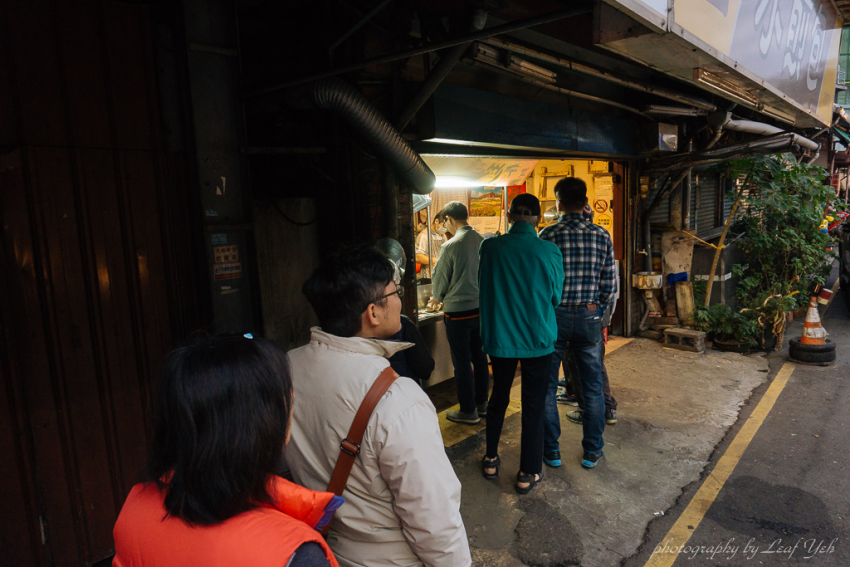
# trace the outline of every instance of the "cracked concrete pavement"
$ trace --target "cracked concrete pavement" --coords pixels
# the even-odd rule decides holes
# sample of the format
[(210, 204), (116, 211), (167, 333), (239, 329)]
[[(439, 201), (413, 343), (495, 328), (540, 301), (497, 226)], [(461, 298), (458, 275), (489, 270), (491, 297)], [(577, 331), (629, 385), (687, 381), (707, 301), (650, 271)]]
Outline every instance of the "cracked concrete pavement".
[(641, 544), (648, 523), (675, 503), (685, 486), (699, 478), (714, 449), (735, 422), (741, 408), (755, 388), (767, 380), (768, 364), (763, 355), (742, 355), (708, 350), (703, 355), (664, 348), (655, 341), (636, 339), (606, 357), (612, 390), (619, 403), (617, 425), (605, 427), (606, 457), (594, 471), (581, 468), (581, 427), (570, 422), (563, 416), (571, 407), (561, 406), (562, 425), (561, 448), (563, 466), (555, 469), (544, 466), (546, 477), (528, 496), (517, 495), (513, 488), (519, 460), (520, 414), (507, 417), (500, 447), (502, 466), (499, 480), (486, 481), (480, 474), (485, 442), (483, 430), (446, 450), (463, 485), (462, 509), (475, 566), (534, 566), (581, 565), (585, 567), (612, 567), (633, 554)]

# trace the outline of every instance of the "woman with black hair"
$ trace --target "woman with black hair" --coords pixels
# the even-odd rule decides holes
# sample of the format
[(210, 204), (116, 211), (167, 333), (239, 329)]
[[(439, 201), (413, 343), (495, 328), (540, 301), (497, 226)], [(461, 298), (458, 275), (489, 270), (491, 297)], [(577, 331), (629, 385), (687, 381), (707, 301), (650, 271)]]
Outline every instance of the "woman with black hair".
[(155, 418), (145, 483), (136, 485), (128, 496), (114, 529), (116, 552), (113, 567), (202, 565), (208, 567), (247, 565), (254, 567), (339, 566), (319, 532), (344, 500), (330, 493), (309, 490), (274, 475), (284, 446), (288, 440), (293, 396), (287, 355), (271, 341), (245, 336), (206, 337), (171, 353), (165, 361), (155, 405)]

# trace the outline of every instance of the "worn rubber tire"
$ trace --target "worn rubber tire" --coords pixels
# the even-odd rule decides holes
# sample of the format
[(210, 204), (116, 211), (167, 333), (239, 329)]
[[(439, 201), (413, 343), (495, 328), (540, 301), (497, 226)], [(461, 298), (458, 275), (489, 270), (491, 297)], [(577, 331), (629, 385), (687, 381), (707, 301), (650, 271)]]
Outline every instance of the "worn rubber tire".
[(793, 361), (797, 361), (802, 363), (819, 364), (825, 365), (835, 361), (836, 357), (836, 353), (834, 352), (822, 353), (815, 353), (799, 352), (790, 354), (790, 359)]
[(789, 352), (821, 353), (834, 352), (836, 348), (836, 344), (829, 338), (825, 339), (825, 344), (821, 345), (802, 344), (799, 339), (789, 339)]
[(826, 338), (827, 344), (823, 345), (810, 345), (800, 344), (798, 340), (793, 339), (790, 341), (789, 354), (791, 358), (804, 363), (828, 363), (834, 361), (836, 358), (835, 344), (830, 340)]

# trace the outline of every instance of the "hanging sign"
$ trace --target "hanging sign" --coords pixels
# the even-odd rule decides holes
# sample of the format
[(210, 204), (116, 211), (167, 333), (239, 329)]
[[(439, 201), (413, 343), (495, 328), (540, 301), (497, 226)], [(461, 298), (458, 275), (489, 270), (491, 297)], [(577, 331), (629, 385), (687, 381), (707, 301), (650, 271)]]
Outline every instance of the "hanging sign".
[(214, 262), (216, 263), (239, 262), (239, 253), (237, 245), (227, 245), (223, 246), (214, 246)]
[(239, 254), (238, 245), (225, 245), (221, 246), (214, 246), (213, 250), (214, 254), (214, 279), (218, 280), (242, 278), (242, 267), (239, 258)]
[(217, 280), (241, 278), (242, 276), (242, 268), (240, 262), (228, 262), (226, 263), (220, 263), (214, 264), (214, 279)]
[(602, 199), (609, 200), (613, 199), (614, 194), (613, 189), (613, 183), (607, 179), (604, 181), (597, 180), (595, 184), (595, 195), (596, 199)]
[(594, 223), (606, 229), (613, 240), (613, 228), (614, 230), (613, 221), (613, 216), (609, 213), (604, 213), (602, 214), (598, 214), (594, 220)]

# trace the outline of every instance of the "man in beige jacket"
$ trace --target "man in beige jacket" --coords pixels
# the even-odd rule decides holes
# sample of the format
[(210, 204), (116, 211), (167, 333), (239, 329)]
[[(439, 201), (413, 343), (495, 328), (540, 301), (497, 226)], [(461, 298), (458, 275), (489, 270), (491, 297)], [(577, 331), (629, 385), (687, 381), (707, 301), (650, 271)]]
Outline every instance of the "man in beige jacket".
[[(327, 541), (342, 566), (417, 566), (464, 567), (472, 565), (468, 542), (460, 511), (461, 486), (445, 453), (434, 406), (415, 381), (400, 376), (381, 399), (369, 421), (358, 456), (343, 494), (347, 502), (336, 512)], [(401, 290), (393, 264), (375, 249), (359, 247), (326, 259), (302, 288), (320, 320), (321, 328), (313, 328), (309, 345), (290, 351), (294, 397), (291, 439), (286, 449), (285, 461), (295, 481), (312, 489), (325, 490), (340, 452), (340, 443), (346, 436), (359, 406), (377, 376), (389, 365), (387, 358), (412, 344), (382, 340), (400, 330)]]

